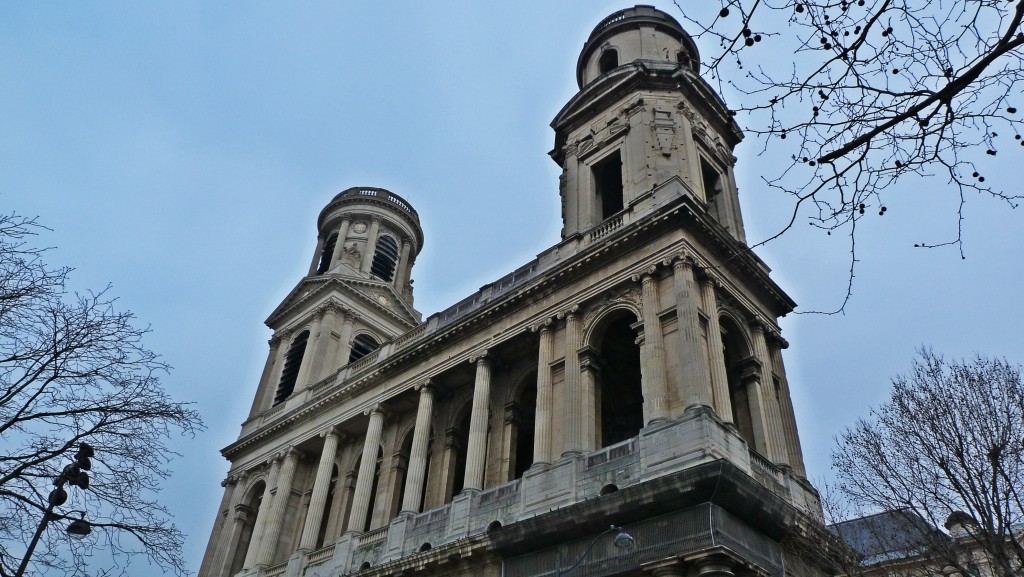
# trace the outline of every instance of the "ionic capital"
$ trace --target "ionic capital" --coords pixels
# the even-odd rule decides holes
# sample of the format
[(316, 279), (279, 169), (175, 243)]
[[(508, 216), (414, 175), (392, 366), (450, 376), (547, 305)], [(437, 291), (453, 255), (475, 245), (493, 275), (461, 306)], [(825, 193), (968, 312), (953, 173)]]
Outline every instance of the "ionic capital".
[(468, 358), (469, 363), (475, 365), (484, 362), (489, 362), (493, 359), (489, 354), (488, 349), (483, 349), (476, 352)]
[(538, 333), (547, 331), (551, 330), (553, 322), (552, 318), (548, 317), (528, 327), (528, 331)]

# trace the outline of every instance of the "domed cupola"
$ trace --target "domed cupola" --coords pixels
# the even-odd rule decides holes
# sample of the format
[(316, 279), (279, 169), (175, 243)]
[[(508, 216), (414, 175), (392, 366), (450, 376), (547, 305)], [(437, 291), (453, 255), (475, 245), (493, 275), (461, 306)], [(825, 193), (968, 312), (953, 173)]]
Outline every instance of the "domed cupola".
[(321, 212), (318, 221), (318, 244), (310, 269), (309, 275), (337, 275), (360, 278), (390, 284), (398, 295), (412, 305), (412, 293), (410, 277), (412, 266), (423, 245), (423, 234), (417, 213), (408, 202), (396, 194), (382, 188), (366, 187), (352, 187), (335, 196)]
[(586, 42), (578, 60), (576, 73), (578, 85), (582, 88), (596, 79), (622, 65), (639, 60), (684, 64), (692, 69), (695, 73), (699, 71), (699, 54), (695, 43), (676, 20), (666, 13), (646, 5), (639, 5), (634, 7), (618, 11), (601, 21), (594, 29)]

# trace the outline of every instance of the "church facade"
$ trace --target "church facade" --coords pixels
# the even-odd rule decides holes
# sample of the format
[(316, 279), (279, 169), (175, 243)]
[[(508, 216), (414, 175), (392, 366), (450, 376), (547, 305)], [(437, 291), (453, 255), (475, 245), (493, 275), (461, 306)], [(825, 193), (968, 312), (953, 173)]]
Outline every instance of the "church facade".
[(426, 320), (414, 309), (410, 275), (425, 238), (415, 209), (401, 196), (381, 188), (353, 187), (333, 197), (317, 218), (318, 244), (309, 271), (266, 321), (274, 332), (265, 368), (241, 436), (221, 452), (232, 463), (199, 577), (255, 576), (436, 575), (524, 577), (542, 575), (776, 576), (824, 574), (833, 540), (822, 527), (819, 495), (807, 481), (781, 351), (787, 347), (776, 321), (796, 305), (769, 277), (769, 268), (746, 247), (731, 154), (743, 135), (722, 100), (700, 76), (696, 44), (672, 17), (651, 7), (638, 6), (611, 14), (594, 28), (576, 64), (580, 90), (555, 117), (553, 159), (561, 166), (562, 240), (530, 262)]

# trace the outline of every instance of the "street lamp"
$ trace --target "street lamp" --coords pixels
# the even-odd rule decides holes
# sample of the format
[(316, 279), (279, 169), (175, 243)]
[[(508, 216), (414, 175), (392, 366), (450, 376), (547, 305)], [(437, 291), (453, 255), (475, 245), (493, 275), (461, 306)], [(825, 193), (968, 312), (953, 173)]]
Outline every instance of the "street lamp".
[[(67, 501), (69, 493), (63, 488), (65, 484), (76, 486), (83, 490), (89, 489), (89, 479), (87, 471), (91, 470), (91, 459), (94, 455), (94, 450), (88, 443), (82, 442), (75, 456), (75, 463), (65, 466), (61, 473), (53, 481), (55, 488), (49, 493), (44, 514), (17, 570), (13, 577), (22, 577), (27, 568), (30, 559), (38, 542), (47, 526), (51, 521), (68, 518), (63, 515), (54, 513), (54, 509)], [(85, 511), (73, 511), (79, 514), (79, 519), (72, 521), (67, 528), (68, 535), (81, 540), (91, 532), (91, 525), (84, 519)]]
[(603, 537), (611, 532), (618, 531), (613, 541), (614, 546), (621, 551), (632, 548), (635, 543), (634, 538), (622, 528), (612, 525), (594, 538), (582, 555), (573, 565), (563, 571), (560, 568), (560, 556), (557, 561), (556, 577), (564, 577), (571, 574), (589, 555), (598, 541)]

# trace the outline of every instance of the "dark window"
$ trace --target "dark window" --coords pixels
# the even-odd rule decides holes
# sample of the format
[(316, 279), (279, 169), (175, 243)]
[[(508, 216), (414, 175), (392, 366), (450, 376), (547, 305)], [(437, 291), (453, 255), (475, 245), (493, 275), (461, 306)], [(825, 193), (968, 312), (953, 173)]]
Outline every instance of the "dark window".
[[(519, 479), (533, 463), (534, 439), (536, 404), (536, 387), (537, 377), (535, 373), (527, 377), (529, 384), (525, 386), (521, 393), (518, 402), (519, 418), (515, 425), (513, 454), (509, 456), (514, 459), (512, 470), (512, 479)], [(544, 370), (549, 370), (546, 366)]]
[(351, 363), (363, 357), (379, 348), (379, 343), (369, 334), (364, 333), (355, 337), (348, 362)]
[(303, 331), (293, 340), (285, 358), (285, 362), (273, 404), (276, 405), (287, 399), (292, 393), (295, 387), (296, 381), (306, 347), (309, 335), (309, 331)]
[(324, 506), (317, 538), (316, 549), (323, 547), (325, 540), (331, 512), (335, 497), (339, 473), (336, 464), (332, 469), (330, 482)]
[(702, 157), (700, 161), (702, 181), (708, 213), (721, 223), (725, 224), (724, 213), (724, 199), (722, 193), (723, 189), (722, 182), (722, 174), (712, 164)]
[(370, 531), (373, 518), (381, 472), (381, 468), (383, 463), (383, 449), (379, 447), (377, 457), (374, 468), (373, 479), (371, 486), (370, 499), (368, 505), (366, 517), (363, 531)]
[(600, 203), (602, 220), (606, 219), (624, 208), (623, 193), (623, 184), (621, 152), (617, 151), (593, 166), (592, 172), (595, 184), (595, 191)]
[(602, 53), (599, 60), (599, 70), (602, 75), (618, 67), (618, 58), (617, 51), (613, 49), (609, 49)]
[(382, 236), (377, 241), (376, 248), (371, 267), (371, 273), (375, 276), (386, 281), (391, 281), (394, 276), (395, 268), (398, 257), (398, 247), (396, 242), (391, 236)]
[(338, 234), (334, 233), (328, 237), (321, 252), (320, 261), (317, 270), (317, 274), (323, 274), (329, 270), (332, 258), (338, 238)]
[(600, 373), (600, 446), (608, 446), (636, 436), (644, 425), (641, 380), (640, 351), (636, 341), (636, 334), (631, 325), (638, 320), (632, 313), (622, 313), (606, 324), (599, 348), (603, 369)]

